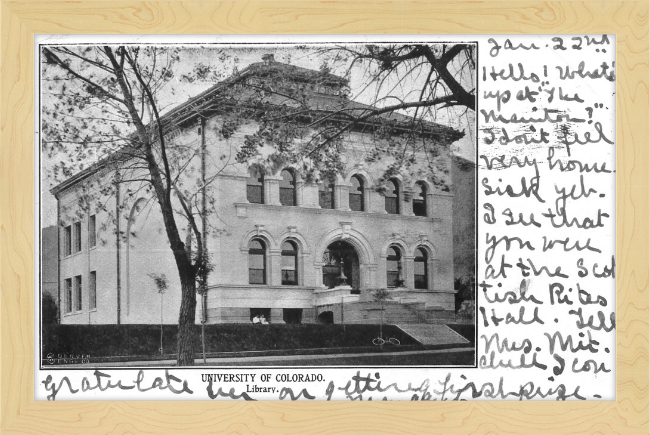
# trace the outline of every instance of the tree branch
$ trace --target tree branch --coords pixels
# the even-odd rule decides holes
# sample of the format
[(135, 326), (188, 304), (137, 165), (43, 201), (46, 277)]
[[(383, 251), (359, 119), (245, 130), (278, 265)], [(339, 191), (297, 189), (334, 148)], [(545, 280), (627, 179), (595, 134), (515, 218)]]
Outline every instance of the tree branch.
[(107, 97), (114, 100), (119, 102), (122, 104), (126, 104), (125, 101), (113, 95), (97, 84), (93, 82), (86, 77), (82, 76), (72, 69), (50, 50), (47, 48), (43, 48), (43, 51), (48, 61), (53, 62), (61, 68), (78, 79), (82, 81), (98, 91)]

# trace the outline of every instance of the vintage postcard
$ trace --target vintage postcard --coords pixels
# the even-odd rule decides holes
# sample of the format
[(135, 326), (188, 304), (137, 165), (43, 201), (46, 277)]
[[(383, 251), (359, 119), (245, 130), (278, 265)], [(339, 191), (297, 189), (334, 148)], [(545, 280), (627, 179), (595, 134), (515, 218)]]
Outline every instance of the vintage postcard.
[(40, 234), (35, 343), (35, 398), (46, 400), (615, 400), (615, 39), (614, 35), (502, 36), (460, 36), (303, 37), (39, 37), (35, 49), (39, 99), (38, 124)]

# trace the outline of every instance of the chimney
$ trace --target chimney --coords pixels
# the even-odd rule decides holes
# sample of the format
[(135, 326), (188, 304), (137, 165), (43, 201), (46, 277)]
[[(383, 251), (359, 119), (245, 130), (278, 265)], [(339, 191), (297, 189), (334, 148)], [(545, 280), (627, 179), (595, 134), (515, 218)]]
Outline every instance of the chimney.
[(262, 59), (266, 65), (270, 63), (275, 62), (273, 54), (269, 53), (262, 56)]

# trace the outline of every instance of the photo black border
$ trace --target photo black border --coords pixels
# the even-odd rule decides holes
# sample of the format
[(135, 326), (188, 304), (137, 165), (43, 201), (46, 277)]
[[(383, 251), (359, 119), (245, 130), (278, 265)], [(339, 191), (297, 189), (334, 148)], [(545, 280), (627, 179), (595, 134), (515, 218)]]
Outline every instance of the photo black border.
[[(74, 370), (78, 371), (99, 370), (111, 371), (116, 370), (225, 370), (282, 370), (339, 369), (345, 370), (362, 368), (385, 369), (478, 369), (478, 296), (477, 292), (478, 286), (477, 276), (478, 270), (478, 228), (479, 224), (478, 215), (478, 160), (479, 156), (478, 119), (476, 112), (478, 108), (480, 82), (479, 77), (480, 53), (478, 40), (461, 42), (472, 44), (476, 47), (476, 71), (475, 114), (474, 118), (475, 130), (475, 138), (474, 142), (475, 152), (474, 177), (475, 195), (474, 205), (475, 215), (475, 226), (474, 235), (475, 239), (474, 258), (475, 281), (474, 286), (474, 365), (438, 365), (432, 366), (428, 365), (408, 366), (396, 365), (333, 366), (321, 365), (299, 366), (215, 366), (209, 365), (177, 366), (137, 366), (119, 367), (95, 365), (71, 366), (43, 365), (42, 318), (43, 287), (42, 282), (42, 170), (41, 121), (42, 112), (41, 108), (42, 100), (41, 95), (42, 53), (41, 46), (72, 45), (96, 45), (99, 43), (61, 43), (33, 42), (38, 48), (38, 157), (38, 200), (39, 249), (38, 256), (39, 260), (38, 264), (39, 272), (38, 278), (39, 294), (38, 300), (39, 306), (38, 314), (39, 330), (39, 344), (38, 348), (39, 370), (44, 371), (57, 371)], [(179, 45), (183, 46), (202, 45), (249, 45), (263, 46), (282, 45), (331, 45), (335, 44), (356, 45), (363, 44), (363, 42), (322, 42), (310, 41), (305, 43), (291, 42), (260, 43), (255, 42), (232, 42), (192, 43), (118, 43), (122, 45)], [(60, 254), (58, 234), (59, 218), (57, 214), (57, 292), (60, 292)], [(430, 42), (435, 44), (458, 43), (462, 41), (452, 41), (438, 40)], [(396, 42), (406, 44), (419, 44), (427, 41), (409, 41), (405, 40)], [(397, 41), (372, 41), (373, 44), (391, 44)], [(308, 35), (294, 35), (298, 38)], [(426, 36), (444, 36), (431, 34)], [(60, 303), (60, 293), (57, 302)], [(189, 37), (192, 35), (179, 35)], [(453, 167), (453, 154), (451, 161)]]

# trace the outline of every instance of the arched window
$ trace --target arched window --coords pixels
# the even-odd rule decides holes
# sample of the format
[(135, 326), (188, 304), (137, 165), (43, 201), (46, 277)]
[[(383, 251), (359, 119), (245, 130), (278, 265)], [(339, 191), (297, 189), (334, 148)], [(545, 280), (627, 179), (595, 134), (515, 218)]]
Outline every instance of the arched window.
[(401, 277), (402, 264), (401, 263), (401, 252), (399, 248), (395, 246), (391, 246), (388, 250), (387, 263), (387, 287), (400, 287), (403, 281)]
[(264, 242), (259, 239), (252, 239), (249, 244), (249, 284), (266, 284), (266, 247)]
[(334, 209), (335, 205), (334, 200), (334, 195), (335, 189), (333, 180), (323, 180), (323, 182), (319, 184), (319, 204), (321, 208), (328, 209)]
[(358, 175), (354, 175), (351, 179), (352, 185), (349, 192), (349, 206), (352, 211), (364, 211), (364, 183), (362, 178)]
[(264, 204), (264, 176), (261, 170), (257, 167), (254, 166), (249, 169), (249, 176), (247, 180), (247, 199), (249, 203)]
[(297, 260), (297, 255), (298, 251), (295, 243), (291, 241), (286, 241), (282, 244), (281, 261), (281, 274), (282, 278), (281, 285), (298, 285)]
[(284, 169), (281, 173), (282, 180), (280, 182), (280, 203), (285, 206), (296, 206), (296, 184), (295, 175), (292, 171), (288, 169)]
[(399, 190), (399, 186), (396, 180), (390, 179), (387, 183), (388, 190), (385, 193), (385, 209), (387, 213), (392, 214), (400, 214), (400, 209), (399, 205), (400, 199)]
[(422, 248), (417, 248), (415, 252), (414, 267), (414, 283), (415, 289), (428, 289), (428, 256), (426, 250)]
[(427, 212), (426, 195), (427, 193), (425, 184), (422, 182), (418, 182), (415, 186), (415, 190), (413, 198), (413, 213), (417, 216), (427, 216)]

